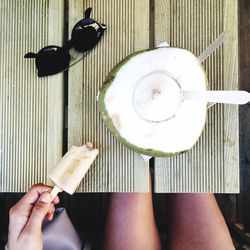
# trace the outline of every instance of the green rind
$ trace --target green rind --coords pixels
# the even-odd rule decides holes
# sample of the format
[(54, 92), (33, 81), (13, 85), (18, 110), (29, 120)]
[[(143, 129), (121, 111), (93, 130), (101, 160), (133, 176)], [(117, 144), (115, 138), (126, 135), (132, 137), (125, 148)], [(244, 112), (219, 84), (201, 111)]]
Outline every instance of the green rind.
[[(159, 151), (152, 149), (147, 149), (135, 146), (135, 145), (128, 142), (125, 138), (121, 136), (119, 132), (113, 124), (112, 120), (109, 116), (107, 110), (106, 110), (104, 101), (106, 93), (109, 87), (112, 83), (115, 78), (117, 73), (122, 66), (135, 56), (142, 53), (148, 51), (152, 51), (148, 49), (149, 50), (142, 50), (131, 54), (122, 60), (111, 70), (107, 76), (103, 86), (102, 87), (99, 93), (98, 100), (98, 104), (101, 115), (102, 118), (105, 124), (116, 138), (123, 144), (134, 151), (139, 153), (142, 154), (154, 157), (169, 157), (178, 155), (188, 151), (195, 145), (198, 140), (195, 142), (193, 146), (186, 150), (178, 152), (171, 153), (167, 152)], [(201, 65), (201, 67), (205, 74), (205, 71), (204, 69)], [(159, 48), (154, 48), (157, 49)]]

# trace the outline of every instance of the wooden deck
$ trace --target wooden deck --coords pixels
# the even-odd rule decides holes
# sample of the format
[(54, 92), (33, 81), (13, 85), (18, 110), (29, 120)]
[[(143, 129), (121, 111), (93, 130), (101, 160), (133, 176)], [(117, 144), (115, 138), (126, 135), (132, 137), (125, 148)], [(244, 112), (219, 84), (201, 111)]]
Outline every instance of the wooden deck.
[[(21, 197), (22, 193), (3, 193), (7, 192), (24, 192), (35, 182), (47, 182), (47, 171), (55, 165), (69, 146), (91, 140), (102, 149), (102, 156), (91, 170), (79, 189), (80, 192), (134, 191), (147, 191), (147, 181), (148, 167), (138, 156), (121, 145), (112, 137), (103, 125), (96, 109), (95, 96), (107, 72), (121, 59), (128, 54), (139, 49), (155, 46), (159, 41), (166, 40), (171, 44), (189, 49), (197, 55), (227, 27), (231, 38), (204, 63), (212, 89), (241, 89), (250, 91), (250, 54), (249, 49), (250, 37), (250, 5), (247, 0), (239, 1), (234, 0), (216, 1), (216, 5), (209, 5), (210, 1), (154, 0), (139, 1), (131, 0), (117, 1), (113, 0), (103, 1), (66, 1), (49, 0), (43, 1), (28, 1), (2, 0), (0, 4), (0, 117), (0, 210), (0, 248), (7, 235), (8, 209)], [(249, 129), (250, 109), (248, 104), (239, 109), (239, 120), (237, 107), (218, 105), (209, 110), (207, 126), (199, 142), (194, 149), (184, 156), (170, 159), (155, 159), (155, 192), (175, 192), (196, 191), (203, 192), (236, 193), (240, 190), (240, 194), (221, 194), (217, 196), (219, 203), (227, 221), (243, 223), (248, 233), (250, 229), (250, 186), (249, 182), (250, 170), (249, 163), (250, 133)], [(88, 6), (93, 6), (93, 18), (107, 24), (108, 30), (97, 48), (81, 62), (70, 68), (69, 72), (41, 79), (36, 76), (34, 62), (22, 59), (27, 51), (37, 51), (44, 46), (51, 44), (62, 45), (69, 35), (73, 24), (81, 18), (83, 9)], [(75, 226), (80, 232), (92, 236), (102, 234), (110, 194), (101, 193), (91, 194), (84, 193), (70, 197), (65, 194), (61, 195), (61, 205), (66, 207)], [(154, 194), (157, 222), (163, 237), (166, 233), (162, 218), (167, 210), (167, 194)], [(239, 64), (240, 82), (238, 82), (237, 64), (238, 43), (237, 32), (239, 27)], [(239, 164), (241, 181), (239, 184)]]
[[(238, 89), (238, 39), (237, 32), (238, 22), (237, 1), (219, 1), (213, 2), (198, 0), (194, 2), (165, 0), (145, 1), (126, 0), (122, 1), (110, 0), (108, 2), (88, 0), (62, 1), (51, 0), (34, 2), (2, 0), (1, 5), (1, 31), (0, 49), (1, 55), (0, 114), (1, 118), (0, 129), (0, 162), (0, 192), (14, 192), (25, 191), (34, 183), (40, 182), (48, 183), (47, 172), (56, 165), (66, 150), (72, 145), (81, 145), (91, 140), (100, 152), (99, 157), (84, 179), (78, 191), (85, 192), (148, 191), (148, 164), (138, 155), (119, 143), (109, 132), (104, 125), (99, 114), (96, 101), (96, 96), (104, 81), (107, 74), (116, 63), (132, 52), (155, 46), (162, 41), (168, 41), (170, 45), (188, 49), (198, 56), (223, 30), (228, 32), (228, 40), (210, 56), (204, 63), (209, 82), (208, 89)], [(155, 192), (202, 192), (235, 193), (239, 192), (239, 150), (238, 107), (231, 105), (216, 105), (209, 110), (206, 126), (200, 140), (191, 151), (175, 158), (155, 158)], [(23, 59), (23, 55), (29, 51), (37, 51), (45, 45), (54, 44), (60, 45), (71, 36), (71, 30), (74, 24), (83, 17), (83, 10), (90, 6), (94, 7), (92, 17), (108, 25), (107, 30), (98, 46), (78, 64), (70, 68), (68, 72), (42, 78), (36, 76), (34, 60)], [(15, 23), (19, 24), (17, 29)]]

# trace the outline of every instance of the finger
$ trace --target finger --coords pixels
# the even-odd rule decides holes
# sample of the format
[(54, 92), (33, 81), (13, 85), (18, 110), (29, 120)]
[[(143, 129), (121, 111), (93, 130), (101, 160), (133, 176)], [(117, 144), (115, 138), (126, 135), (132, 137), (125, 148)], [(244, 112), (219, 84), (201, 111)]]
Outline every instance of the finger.
[(32, 186), (28, 192), (23, 196), (23, 198), (12, 207), (9, 212), (9, 227), (12, 231), (12, 235), (16, 235), (17, 238), (18, 236), (25, 226), (26, 225), (31, 213), (33, 206), (33, 205), (37, 200), (40, 195), (39, 194), (45, 191), (51, 190), (51, 187), (47, 186), (43, 184), (37, 184), (33, 186)]
[(46, 216), (47, 221), (48, 220), (52, 220), (53, 219), (54, 211), (55, 213), (55, 208), (53, 204), (51, 204), (49, 208), (49, 210)]
[(60, 201), (59, 197), (57, 195), (52, 202), (54, 205), (58, 204)]
[(50, 221), (53, 219), (53, 213), (49, 213), (51, 214), (47, 214), (46, 217), (47, 220)]
[(52, 212), (47, 214), (46, 217), (46, 219), (51, 221), (53, 219), (55, 210), (53, 211)]
[(24, 229), (24, 231), (27, 231), (32, 234), (32, 233), (36, 234), (37, 232), (41, 231), (42, 223), (42, 222), (46, 215), (48, 213), (52, 198), (50, 193), (46, 192), (44, 192), (39, 198), (35, 204), (33, 208), (27, 224), (26, 225)]
[(51, 203), (48, 210), (48, 213), (53, 213), (55, 210), (54, 204)]
[(52, 188), (43, 184), (35, 184), (37, 185), (33, 185), (29, 190), (15, 206), (15, 209), (23, 211), (27, 211), (26, 210), (31, 207), (30, 206), (34, 204), (42, 193), (46, 192), (50, 192), (52, 189)]

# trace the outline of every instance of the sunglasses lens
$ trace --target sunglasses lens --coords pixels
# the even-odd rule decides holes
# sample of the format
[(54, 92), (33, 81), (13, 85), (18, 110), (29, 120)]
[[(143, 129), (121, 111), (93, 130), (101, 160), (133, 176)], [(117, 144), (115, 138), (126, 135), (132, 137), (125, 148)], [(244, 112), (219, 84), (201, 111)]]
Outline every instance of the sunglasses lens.
[(81, 22), (77, 23), (73, 29), (72, 34), (72, 42), (75, 49), (80, 52), (85, 52), (93, 48), (94, 48), (101, 38), (104, 32), (104, 29), (97, 23), (93, 21), (90, 21), (92, 22), (86, 24), (86, 20), (85, 22)]
[(56, 46), (47, 46), (39, 51), (36, 57), (36, 67), (38, 70), (38, 75), (39, 77), (51, 75), (58, 73), (63, 70), (69, 67), (70, 56), (68, 52), (60, 47)]

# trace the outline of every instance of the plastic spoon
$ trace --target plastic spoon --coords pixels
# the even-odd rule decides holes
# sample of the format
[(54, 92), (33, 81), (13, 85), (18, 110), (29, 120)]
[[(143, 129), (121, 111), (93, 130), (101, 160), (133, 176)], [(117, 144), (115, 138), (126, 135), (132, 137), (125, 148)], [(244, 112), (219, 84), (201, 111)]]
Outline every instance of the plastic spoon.
[(242, 104), (242, 105), (247, 103), (250, 102), (250, 93), (249, 93), (245, 91), (183, 91), (183, 99), (186, 100), (197, 101), (202, 100), (206, 100), (207, 102), (214, 103), (237, 104)]

